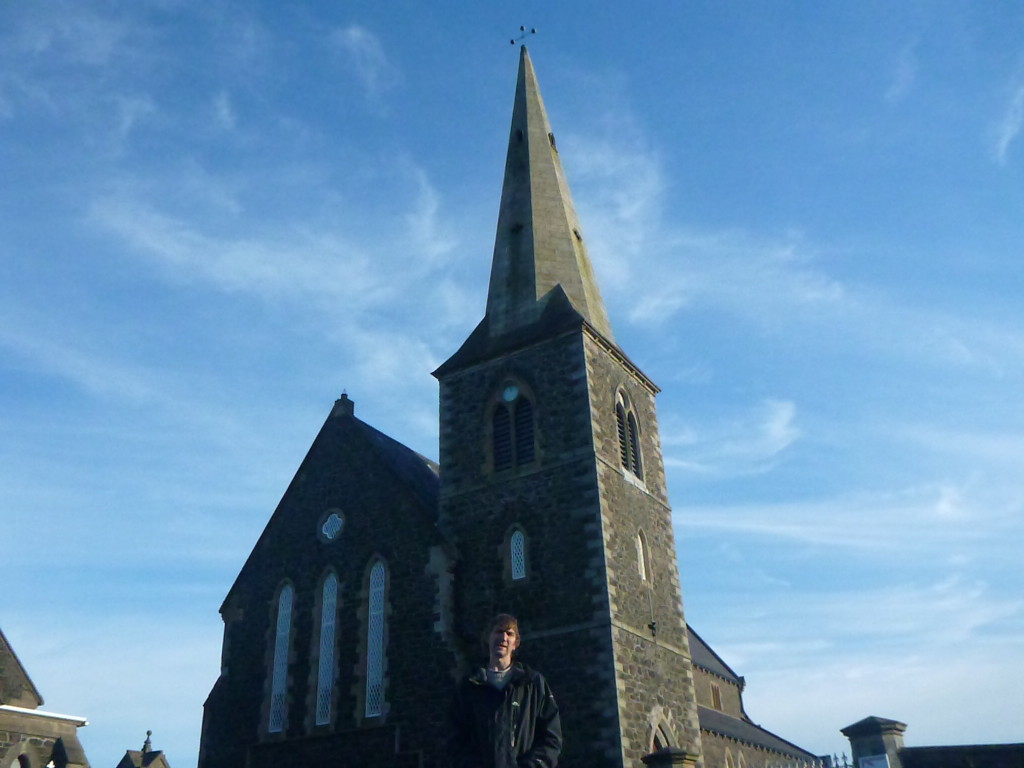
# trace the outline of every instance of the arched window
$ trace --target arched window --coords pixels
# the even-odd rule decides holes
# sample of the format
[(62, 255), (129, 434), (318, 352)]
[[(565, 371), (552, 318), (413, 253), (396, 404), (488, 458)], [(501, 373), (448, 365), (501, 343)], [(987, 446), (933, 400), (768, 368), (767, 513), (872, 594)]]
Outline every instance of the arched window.
[(636, 414), (625, 393), (620, 391), (617, 396), (615, 410), (620, 462), (621, 466), (639, 479), (643, 479), (643, 465), (639, 437), (639, 428)]
[(511, 535), (509, 542), (510, 571), (512, 580), (515, 581), (521, 580), (526, 578), (526, 538), (523, 531), (516, 529)]
[(330, 573), (322, 585), (322, 599), (316, 705), (316, 725), (330, 724), (331, 719), (332, 700), (334, 677), (335, 634), (337, 606), (338, 580), (336, 574)]
[(735, 768), (735, 764), (730, 750), (726, 749), (725, 754), (725, 768)]
[(494, 408), (491, 418), (492, 458), (494, 471), (499, 471), (531, 463), (536, 459), (534, 407), (532, 401), (521, 392), (517, 384), (507, 382), (503, 387), (500, 397)]
[(285, 585), (281, 590), (278, 597), (277, 615), (272, 674), (268, 729), (269, 733), (279, 733), (284, 729), (286, 710), (286, 693), (290, 644), (291, 617), (294, 592), (292, 585)]
[(659, 723), (652, 729), (650, 743), (650, 752), (656, 752), (659, 750), (664, 750), (667, 746), (671, 746), (673, 742), (672, 733), (664, 721)]
[(378, 561), (371, 569), (369, 581), (366, 670), (365, 715), (368, 718), (382, 715), (384, 706), (384, 677), (385, 597), (387, 577), (386, 568), (383, 562)]
[(638, 570), (639, 575), (642, 581), (646, 582), (650, 580), (650, 572), (649, 551), (645, 534), (641, 529), (637, 534), (636, 539), (636, 546)]

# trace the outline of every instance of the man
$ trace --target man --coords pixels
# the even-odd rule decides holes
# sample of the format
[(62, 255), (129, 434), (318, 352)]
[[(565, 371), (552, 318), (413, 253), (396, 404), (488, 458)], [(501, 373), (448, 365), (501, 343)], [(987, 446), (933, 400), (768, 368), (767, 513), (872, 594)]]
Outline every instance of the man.
[(545, 679), (540, 673), (518, 662), (513, 662), (513, 654), (521, 644), (517, 619), (507, 614), (498, 614), (491, 623), (484, 640), (489, 658), (486, 667), (477, 669), (461, 682), (456, 691), (452, 709), (449, 751), (453, 768), (556, 768), (562, 741), (559, 714), (555, 700)]

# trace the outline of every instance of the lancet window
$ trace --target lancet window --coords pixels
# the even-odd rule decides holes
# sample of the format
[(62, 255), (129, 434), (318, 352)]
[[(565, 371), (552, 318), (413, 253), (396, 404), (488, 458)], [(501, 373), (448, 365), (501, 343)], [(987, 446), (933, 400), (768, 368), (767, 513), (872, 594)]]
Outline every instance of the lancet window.
[(634, 409), (625, 393), (620, 391), (616, 399), (615, 414), (621, 467), (639, 479), (643, 480), (643, 464), (640, 446), (638, 421)]
[(367, 619), (365, 713), (366, 718), (382, 716), (384, 709), (385, 623), (385, 600), (387, 580), (387, 570), (383, 562), (377, 561), (370, 571)]
[(269, 733), (280, 733), (284, 728), (287, 702), (286, 693), (291, 634), (291, 619), (294, 590), (291, 585), (286, 584), (280, 591), (277, 603), (277, 615), (272, 672), (268, 728)]
[(513, 581), (517, 581), (525, 579), (527, 574), (527, 563), (526, 536), (522, 530), (516, 529), (512, 533), (509, 539), (509, 554), (510, 574)]
[(316, 725), (330, 724), (331, 718), (334, 677), (334, 662), (336, 639), (335, 634), (337, 609), (338, 581), (337, 576), (331, 572), (324, 581), (322, 588), (320, 636), (316, 702)]

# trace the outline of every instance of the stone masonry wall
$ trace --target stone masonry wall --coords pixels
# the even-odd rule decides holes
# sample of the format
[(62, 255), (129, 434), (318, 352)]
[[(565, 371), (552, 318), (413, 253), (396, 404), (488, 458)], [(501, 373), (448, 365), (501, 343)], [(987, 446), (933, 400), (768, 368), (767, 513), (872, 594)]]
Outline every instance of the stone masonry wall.
[[(625, 765), (640, 767), (640, 758), (650, 751), (653, 734), (659, 724), (675, 738), (675, 745), (700, 753), (700, 736), (693, 672), (687, 640), (671, 514), (668, 500), (652, 385), (628, 369), (598, 338), (586, 336), (586, 354), (601, 497), (609, 599), (614, 632), (621, 723)], [(641, 479), (621, 466), (615, 408), (618, 393), (624, 393), (637, 418), (643, 467)], [(650, 556), (643, 576), (640, 568), (637, 540), (642, 530)]]
[[(521, 659), (541, 670), (550, 681), (562, 713), (565, 747), (559, 766), (597, 768), (621, 764), (599, 496), (592, 445), (585, 361), (578, 331), (441, 379), (441, 459), (442, 473), (441, 526), (457, 552), (454, 605), (460, 632), (475, 659), (482, 659), (477, 637), (492, 614), (504, 610), (519, 616), (523, 636)], [(497, 473), (490, 468), (490, 411), (506, 382), (515, 383), (534, 403), (537, 461)], [(527, 578), (512, 582), (507, 565), (507, 539), (514, 525), (526, 534), (528, 558)]]

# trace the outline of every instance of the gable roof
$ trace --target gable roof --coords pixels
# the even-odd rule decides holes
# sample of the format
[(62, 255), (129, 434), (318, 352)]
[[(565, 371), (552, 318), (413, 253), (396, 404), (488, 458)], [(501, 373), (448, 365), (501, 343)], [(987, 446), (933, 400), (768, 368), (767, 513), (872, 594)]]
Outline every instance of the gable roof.
[(364, 483), (362, 472), (369, 466), (382, 468), (388, 480), (375, 485), (386, 493), (403, 495), (412, 501), (410, 505), (421, 526), (435, 529), (438, 515), (439, 469), (437, 463), (421, 455), (355, 417), (353, 402), (344, 393), (336, 402), (313, 442), (229, 591), (222, 610), (243, 579), (257, 565), (284, 519), (308, 512), (309, 484), (317, 484), (321, 495), (341, 498), (346, 485)]
[(737, 685), (742, 690), (745, 684), (744, 678), (731, 669), (692, 628), (688, 623), (687, 626), (688, 640), (693, 664), (713, 674)]
[(127, 750), (124, 756), (115, 768), (170, 768), (168, 761), (161, 750), (139, 751), (141, 750)]
[(6, 704), (34, 710), (43, 704), (44, 700), (25, 670), (6, 637), (0, 629), (0, 704)]

